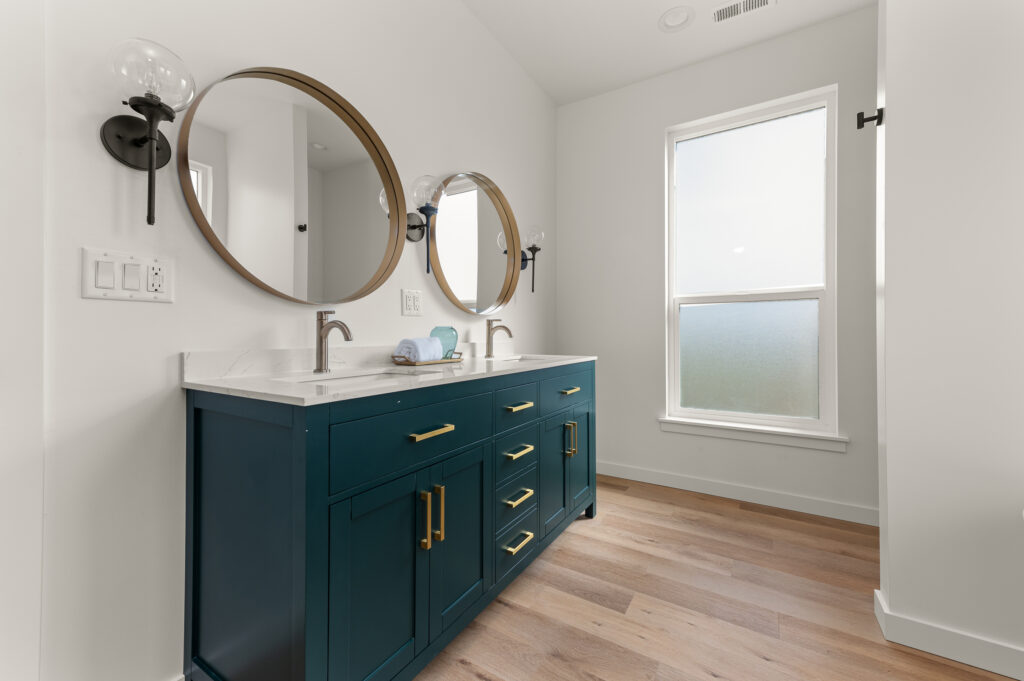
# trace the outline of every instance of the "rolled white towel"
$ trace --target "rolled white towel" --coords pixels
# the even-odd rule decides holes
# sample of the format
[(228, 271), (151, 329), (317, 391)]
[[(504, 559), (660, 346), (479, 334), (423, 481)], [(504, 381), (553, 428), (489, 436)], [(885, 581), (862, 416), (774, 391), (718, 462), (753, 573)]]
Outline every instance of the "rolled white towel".
[(443, 348), (440, 339), (433, 337), (402, 339), (395, 350), (394, 354), (406, 357), (413, 362), (421, 362), (439, 360), (443, 358)]

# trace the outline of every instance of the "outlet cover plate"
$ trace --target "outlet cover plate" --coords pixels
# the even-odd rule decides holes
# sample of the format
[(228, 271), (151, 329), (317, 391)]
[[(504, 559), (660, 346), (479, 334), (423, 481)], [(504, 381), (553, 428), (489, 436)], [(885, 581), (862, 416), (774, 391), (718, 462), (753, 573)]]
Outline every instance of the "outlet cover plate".
[(422, 291), (411, 289), (401, 289), (402, 313), (403, 316), (422, 316)]
[[(82, 247), (81, 294), (83, 298), (129, 301), (134, 302), (151, 302), (174, 303), (175, 268), (173, 259), (168, 257), (143, 255), (104, 249)], [(97, 288), (97, 269), (100, 263), (113, 263), (113, 288)], [(125, 280), (125, 265), (140, 265), (140, 288), (127, 288), (126, 283), (132, 287), (135, 282)]]

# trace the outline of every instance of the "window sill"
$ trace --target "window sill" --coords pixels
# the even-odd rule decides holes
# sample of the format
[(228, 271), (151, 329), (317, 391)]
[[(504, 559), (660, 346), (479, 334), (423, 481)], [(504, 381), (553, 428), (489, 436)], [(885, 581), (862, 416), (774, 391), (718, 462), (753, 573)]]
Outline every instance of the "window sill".
[(672, 433), (714, 437), (841, 453), (846, 453), (849, 437), (845, 435), (835, 435), (813, 431), (703, 420), (664, 416), (658, 419), (662, 431)]

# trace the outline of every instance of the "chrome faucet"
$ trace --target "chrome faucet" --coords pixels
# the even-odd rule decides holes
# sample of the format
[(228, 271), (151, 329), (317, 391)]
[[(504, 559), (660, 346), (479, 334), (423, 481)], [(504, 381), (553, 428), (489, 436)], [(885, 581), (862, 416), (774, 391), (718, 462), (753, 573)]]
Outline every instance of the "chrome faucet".
[(333, 329), (340, 330), (346, 341), (352, 341), (352, 336), (350, 330), (345, 323), (338, 320), (326, 321), (329, 315), (335, 314), (335, 310), (317, 311), (316, 340), (316, 366), (315, 373), (325, 373), (330, 371), (328, 359), (328, 347), (327, 338)]
[(513, 334), (507, 326), (503, 325), (495, 326), (495, 323), (501, 321), (500, 319), (487, 319), (486, 351), (485, 358), (493, 358), (493, 340), (494, 334), (498, 331), (503, 331), (507, 334), (509, 338), (513, 338)]

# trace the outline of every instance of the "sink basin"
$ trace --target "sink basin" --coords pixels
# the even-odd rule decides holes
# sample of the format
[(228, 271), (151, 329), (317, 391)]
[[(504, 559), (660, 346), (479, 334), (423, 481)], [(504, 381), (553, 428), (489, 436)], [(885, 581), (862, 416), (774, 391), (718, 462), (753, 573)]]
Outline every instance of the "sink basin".
[(278, 381), (292, 383), (315, 383), (319, 384), (345, 382), (355, 384), (370, 384), (382, 381), (395, 380), (395, 376), (404, 376), (442, 373), (439, 369), (404, 370), (397, 368), (382, 367), (361, 369), (339, 370), (321, 374), (311, 373), (305, 373), (273, 379)]

